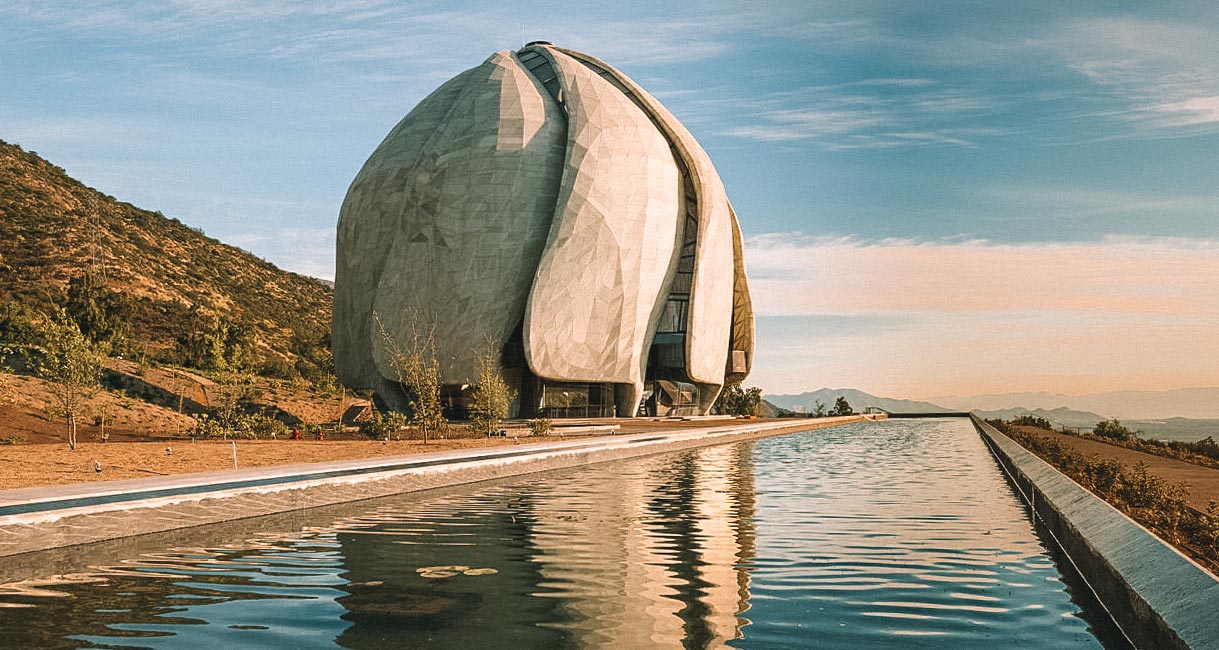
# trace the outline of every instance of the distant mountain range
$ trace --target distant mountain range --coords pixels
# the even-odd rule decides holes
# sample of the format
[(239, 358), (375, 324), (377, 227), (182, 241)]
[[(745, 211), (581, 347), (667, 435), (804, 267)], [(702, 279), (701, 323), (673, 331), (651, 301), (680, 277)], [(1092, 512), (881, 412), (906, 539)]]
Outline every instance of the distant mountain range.
[(866, 408), (873, 407), (879, 408), (892, 412), (948, 412), (952, 410), (929, 402), (878, 397), (856, 389), (838, 389), (824, 388), (795, 395), (765, 395), (765, 400), (782, 409), (799, 413), (813, 413), (819, 400), (827, 410), (831, 409), (838, 397), (844, 397), (855, 411), (862, 411)]
[(1021, 407), (993, 409), (988, 410), (947, 407), (927, 401), (923, 401), (880, 397), (855, 389), (835, 389), (825, 388), (796, 395), (765, 395), (765, 400), (777, 408), (798, 413), (813, 413), (819, 400), (829, 410), (839, 396), (844, 397), (856, 412), (871, 407), (880, 408), (892, 413), (908, 413), (912, 412), (929, 413), (952, 412), (967, 410), (974, 410), (983, 418), (1011, 419), (1023, 415), (1031, 415), (1048, 420), (1057, 425), (1078, 428), (1085, 427), (1090, 428), (1105, 418), (1095, 413), (1061, 407), (1052, 409), (1032, 409)]
[(930, 401), (956, 410), (1000, 410), (1018, 407), (1031, 410), (1065, 408), (1099, 414), (1105, 417), (1125, 420), (1183, 418), (1219, 418), (1219, 387), (1201, 387), (1162, 391), (1117, 391), (1078, 396), (1041, 392), (1011, 393), (968, 396), (942, 396), (926, 398)]
[[(844, 397), (857, 412), (870, 407), (880, 408), (892, 413), (915, 412), (937, 413), (970, 410), (984, 418), (1010, 420), (1023, 415), (1043, 418), (1056, 426), (1090, 430), (1100, 421), (1114, 417), (1093, 411), (1063, 406), (1050, 408), (1017, 406), (987, 407), (1013, 400), (1044, 396), (1048, 399), (1086, 399), (1045, 393), (1027, 393), (965, 397), (934, 398), (937, 402), (880, 397), (855, 389), (823, 389), (793, 395), (764, 395), (768, 415), (781, 415), (785, 412), (812, 413), (818, 400), (830, 409), (838, 397)], [(1120, 418), (1130, 429), (1142, 431), (1145, 436), (1164, 439), (1195, 440), (1208, 436), (1219, 437), (1219, 418), (1152, 417)], [(1124, 395), (1134, 395), (1137, 399), (1150, 400), (1152, 396), (1161, 396), (1170, 404), (1185, 405), (1172, 400), (1205, 399), (1212, 392), (1219, 393), (1219, 389), (1184, 389), (1177, 391), (1108, 393), (1086, 397), (1103, 403), (1102, 398), (1118, 399)], [(1210, 412), (1203, 408), (1190, 408), (1186, 412), (1203, 413)]]
[(1098, 422), (1107, 418), (1092, 412), (1074, 410), (1064, 407), (1053, 409), (1029, 409), (1019, 407), (1015, 408), (990, 410), (974, 410), (983, 419), (995, 419), (1010, 420), (1020, 416), (1027, 415), (1044, 419), (1057, 426), (1092, 429)]

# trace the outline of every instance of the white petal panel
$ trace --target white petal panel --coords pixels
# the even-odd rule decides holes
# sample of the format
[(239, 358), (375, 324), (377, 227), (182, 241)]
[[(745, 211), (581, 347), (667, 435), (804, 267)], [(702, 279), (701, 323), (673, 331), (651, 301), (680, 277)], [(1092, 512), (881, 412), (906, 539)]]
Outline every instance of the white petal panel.
[(588, 62), (610, 74), (636, 96), (654, 118), (682, 157), (694, 183), (698, 204), (698, 234), (686, 337), (686, 371), (692, 381), (715, 385), (723, 385), (731, 333), (734, 274), (732, 234), (732, 220), (724, 187), (709, 157), (685, 127), (659, 102), (631, 79), (595, 57), (568, 50), (560, 50), (575, 58)]
[(680, 203), (679, 173), (667, 141), (642, 111), (609, 82), (570, 57), (547, 47), (560, 78), (569, 124), (567, 155), (555, 218), (529, 299), (524, 334), (526, 357), (535, 374), (553, 380), (607, 382), (640, 386), (656, 312), (662, 302), (675, 257)]

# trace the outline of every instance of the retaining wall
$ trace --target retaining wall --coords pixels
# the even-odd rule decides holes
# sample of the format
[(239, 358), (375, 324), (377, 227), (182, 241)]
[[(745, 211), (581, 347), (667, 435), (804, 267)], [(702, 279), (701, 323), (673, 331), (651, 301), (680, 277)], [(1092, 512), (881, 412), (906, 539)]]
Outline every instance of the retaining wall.
[(1021, 495), (1119, 627), (1135, 647), (1144, 650), (1178, 649), (1219, 650), (1219, 581), (1205, 569), (1011, 439), (973, 415), (971, 419)]

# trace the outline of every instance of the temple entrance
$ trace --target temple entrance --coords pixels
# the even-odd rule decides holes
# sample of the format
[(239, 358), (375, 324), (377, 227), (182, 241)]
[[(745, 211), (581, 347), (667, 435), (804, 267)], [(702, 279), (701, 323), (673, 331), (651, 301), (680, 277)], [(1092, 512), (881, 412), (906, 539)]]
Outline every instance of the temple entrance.
[(538, 409), (538, 416), (546, 418), (596, 418), (617, 417), (614, 384), (604, 383), (577, 383), (543, 382), (540, 405)]

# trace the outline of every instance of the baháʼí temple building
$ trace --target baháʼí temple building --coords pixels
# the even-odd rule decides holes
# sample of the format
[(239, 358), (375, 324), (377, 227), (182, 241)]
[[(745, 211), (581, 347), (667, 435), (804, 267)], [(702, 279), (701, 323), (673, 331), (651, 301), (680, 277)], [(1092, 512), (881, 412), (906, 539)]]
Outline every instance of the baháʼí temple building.
[(753, 362), (754, 320), (743, 264), (741, 231), (720, 179), (705, 151), (663, 105), (624, 74), (595, 57), (537, 41), (516, 52), (502, 51), (440, 86), (394, 127), (360, 170), (343, 202), (338, 225), (333, 347), (338, 378), (348, 386), (374, 389), (384, 404), (400, 408), (406, 403), (380, 331), (403, 337), (425, 325), (433, 332), (446, 401), (458, 412), (489, 344), (501, 352), (505, 377), (518, 393), (513, 415), (553, 417), (631, 416), (640, 411), (659, 415), (707, 413), (724, 384), (743, 380)]

